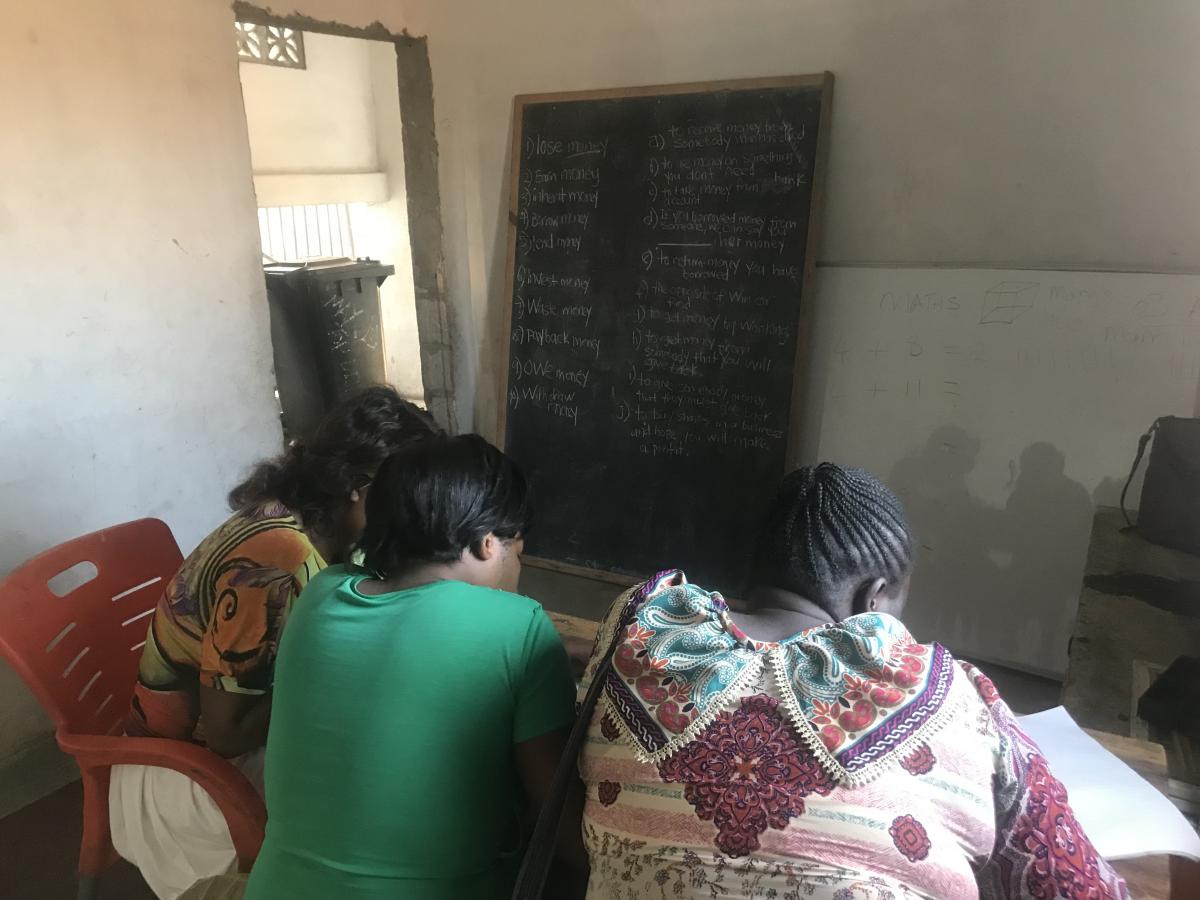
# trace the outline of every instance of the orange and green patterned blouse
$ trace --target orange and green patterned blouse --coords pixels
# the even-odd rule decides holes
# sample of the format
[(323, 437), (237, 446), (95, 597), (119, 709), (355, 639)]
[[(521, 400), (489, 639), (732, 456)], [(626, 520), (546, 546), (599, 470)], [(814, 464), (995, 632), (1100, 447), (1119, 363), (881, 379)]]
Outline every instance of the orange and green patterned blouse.
[(187, 558), (166, 588), (151, 619), (126, 726), (127, 734), (204, 742), (199, 703), (199, 685), (245, 694), (264, 694), (270, 690), (279, 637), (293, 602), (312, 576), (326, 565), (295, 519), (281, 504), (271, 504), (237, 513), (204, 540)]

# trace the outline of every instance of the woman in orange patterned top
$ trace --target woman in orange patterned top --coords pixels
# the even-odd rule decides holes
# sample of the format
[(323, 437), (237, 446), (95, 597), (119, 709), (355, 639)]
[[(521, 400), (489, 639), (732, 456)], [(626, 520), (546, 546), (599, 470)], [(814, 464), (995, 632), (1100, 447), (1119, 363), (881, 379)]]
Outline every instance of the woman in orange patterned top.
[[(274, 663), (281, 631), (293, 603), (311, 577), (325, 566), (343, 560), (363, 530), (366, 491), (379, 465), (395, 451), (439, 432), (429, 416), (386, 386), (371, 387), (331, 410), (308, 443), (296, 443), (279, 459), (263, 462), (228, 497), (234, 513), (192, 552), (168, 585), (150, 623), (126, 728), (127, 733), (199, 742), (231, 759), (261, 788), (261, 760), (269, 723)], [(235, 859), (224, 820), (209, 797), (184, 775), (163, 768), (115, 766), (109, 796), (114, 847), (136, 865), (159, 897), (174, 898), (199, 878), (224, 873)]]

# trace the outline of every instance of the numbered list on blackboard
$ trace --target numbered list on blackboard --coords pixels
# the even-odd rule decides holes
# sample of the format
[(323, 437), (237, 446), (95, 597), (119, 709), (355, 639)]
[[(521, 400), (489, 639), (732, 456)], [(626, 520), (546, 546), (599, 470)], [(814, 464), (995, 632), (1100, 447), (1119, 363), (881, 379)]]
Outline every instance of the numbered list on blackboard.
[(520, 151), (505, 442), (532, 479), (538, 503), (537, 525), (528, 538), (529, 553), (579, 565), (635, 574), (677, 566), (714, 587), (736, 592), (748, 574), (758, 519), (785, 468), (820, 101), (815, 89), (771, 90), (533, 104), (524, 108)]

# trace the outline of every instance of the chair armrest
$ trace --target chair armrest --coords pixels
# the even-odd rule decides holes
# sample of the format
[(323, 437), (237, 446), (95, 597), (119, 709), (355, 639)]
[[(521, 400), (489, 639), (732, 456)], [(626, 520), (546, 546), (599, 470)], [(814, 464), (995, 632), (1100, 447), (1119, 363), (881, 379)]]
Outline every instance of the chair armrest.
[(63, 750), (75, 757), (81, 768), (97, 768), (118, 765), (143, 765), (172, 769), (189, 777), (208, 793), (224, 816), (242, 869), (246, 871), (257, 856), (263, 840), (267, 816), (263, 799), (245, 775), (228, 760), (201, 746), (173, 739), (75, 734), (60, 730), (57, 735), (58, 743)]

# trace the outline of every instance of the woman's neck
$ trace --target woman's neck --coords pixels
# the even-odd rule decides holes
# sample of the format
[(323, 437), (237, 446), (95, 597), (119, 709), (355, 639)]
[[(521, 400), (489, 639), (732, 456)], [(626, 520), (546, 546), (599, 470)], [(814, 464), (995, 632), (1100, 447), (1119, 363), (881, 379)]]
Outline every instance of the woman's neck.
[(318, 530), (313, 523), (307, 522), (299, 511), (286, 506), (280, 501), (275, 501), (285, 508), (300, 527), (305, 536), (326, 564), (332, 565), (343, 561), (345, 544), (334, 535), (330, 535)]
[(465, 580), (459, 563), (429, 563), (419, 565), (398, 574), (381, 577), (375, 576), (360, 582), (357, 589), (361, 592), (370, 595), (393, 593), (442, 581)]
[(815, 602), (796, 593), (772, 586), (760, 585), (751, 589), (745, 597), (746, 605), (752, 611), (733, 614), (733, 619), (748, 636), (757, 640), (776, 642), (806, 629), (831, 624), (838, 621)]
[(305, 535), (323, 560), (330, 565), (341, 562), (342, 555), (335, 541), (320, 533), (309, 529), (303, 529)]

